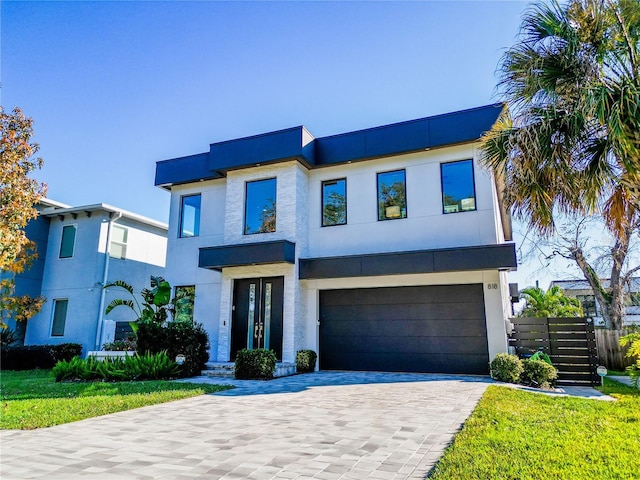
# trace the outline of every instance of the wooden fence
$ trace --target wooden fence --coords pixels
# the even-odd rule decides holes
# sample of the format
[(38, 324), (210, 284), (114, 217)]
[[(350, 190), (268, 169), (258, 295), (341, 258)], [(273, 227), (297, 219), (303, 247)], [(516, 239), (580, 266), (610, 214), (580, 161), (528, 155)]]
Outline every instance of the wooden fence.
[(632, 358), (625, 357), (629, 347), (621, 347), (619, 343), (619, 338), (629, 332), (622, 330), (610, 330), (598, 328), (595, 331), (598, 355), (601, 364), (612, 370), (623, 370), (628, 366), (635, 362)]
[(523, 318), (510, 318), (514, 330), (509, 337), (509, 345), (515, 348), (516, 354), (523, 359), (540, 350), (548, 354), (553, 364), (558, 370), (558, 385), (600, 385), (600, 380), (596, 372), (598, 364), (598, 355), (593, 320), (588, 318)]

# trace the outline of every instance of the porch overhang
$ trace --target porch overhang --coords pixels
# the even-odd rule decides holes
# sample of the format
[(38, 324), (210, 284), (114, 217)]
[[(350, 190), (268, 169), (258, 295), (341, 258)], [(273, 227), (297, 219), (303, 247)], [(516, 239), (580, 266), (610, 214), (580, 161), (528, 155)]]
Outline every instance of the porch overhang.
[(295, 243), (285, 240), (280, 240), (276, 241), (264, 242), (246, 244), (238, 244), (210, 247), (204, 247), (199, 249), (199, 267), (220, 271), (224, 268), (229, 267), (270, 264), (277, 263), (295, 263)]
[(400, 252), (303, 259), (299, 259), (299, 279), (341, 278), (354, 277), (411, 274), (451, 272), (482, 270), (515, 270), (517, 266), (515, 244), (506, 244)]

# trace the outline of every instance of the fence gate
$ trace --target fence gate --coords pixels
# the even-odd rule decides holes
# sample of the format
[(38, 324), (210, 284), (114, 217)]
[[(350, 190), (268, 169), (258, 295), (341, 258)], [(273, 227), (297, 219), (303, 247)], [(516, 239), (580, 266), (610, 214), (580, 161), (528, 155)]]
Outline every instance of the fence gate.
[(521, 358), (527, 358), (540, 349), (549, 355), (553, 364), (558, 370), (558, 385), (600, 385), (600, 379), (596, 372), (598, 361), (596, 341), (593, 320), (589, 318), (510, 318), (514, 330), (509, 336), (509, 345), (515, 348), (515, 353)]

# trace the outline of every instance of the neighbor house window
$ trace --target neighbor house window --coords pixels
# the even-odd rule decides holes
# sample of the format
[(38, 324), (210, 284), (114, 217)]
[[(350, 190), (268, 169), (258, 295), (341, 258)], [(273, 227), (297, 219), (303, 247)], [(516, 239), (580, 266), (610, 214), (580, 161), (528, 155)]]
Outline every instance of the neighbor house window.
[(276, 231), (276, 178), (262, 180), (249, 182), (246, 183), (245, 208), (245, 217), (244, 234), (268, 233)]
[(112, 228), (111, 239), (110, 252), (110, 256), (114, 258), (121, 259), (125, 259), (126, 257), (128, 230), (127, 228), (117, 225), (113, 225)]
[(443, 213), (451, 213), (476, 210), (474, 179), (473, 166), (472, 160), (463, 160), (454, 162), (441, 164), (441, 175), (443, 202)]
[(181, 199), (180, 228), (180, 237), (193, 237), (199, 235), (201, 199), (201, 194), (184, 196)]
[(75, 240), (76, 234), (76, 225), (68, 225), (63, 227), (62, 233), (62, 237), (59, 255), (59, 258), (72, 258), (74, 251)]
[(584, 316), (592, 317), (597, 315), (596, 302), (594, 295), (576, 295), (576, 297), (581, 304), (583, 309)]
[(174, 316), (174, 321), (193, 321), (194, 315), (195, 286), (177, 286), (175, 289), (175, 295), (173, 301), (175, 311)]
[(343, 225), (347, 223), (346, 198), (346, 179), (340, 179), (322, 182), (322, 226)]
[(377, 174), (378, 206), (378, 220), (383, 220), (407, 218), (406, 189), (405, 170), (398, 170), (396, 171), (386, 172)]
[(64, 332), (65, 328), (67, 311), (68, 301), (67, 299), (54, 299), (53, 317), (51, 333), (51, 336), (64, 336)]

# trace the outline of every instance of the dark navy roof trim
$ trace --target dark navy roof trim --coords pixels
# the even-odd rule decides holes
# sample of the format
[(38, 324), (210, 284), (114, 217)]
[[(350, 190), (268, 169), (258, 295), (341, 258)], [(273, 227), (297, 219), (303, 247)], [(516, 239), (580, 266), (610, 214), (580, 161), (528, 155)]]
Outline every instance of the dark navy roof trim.
[(230, 170), (291, 160), (296, 160), (312, 168), (415, 152), (427, 149), (476, 141), (493, 126), (504, 106), (500, 103), (481, 107), (325, 137), (315, 139), (304, 126), (300, 126), (263, 134), (210, 144), (210, 152), (180, 158), (157, 162), (155, 185), (167, 187), (173, 185), (223, 177)]

